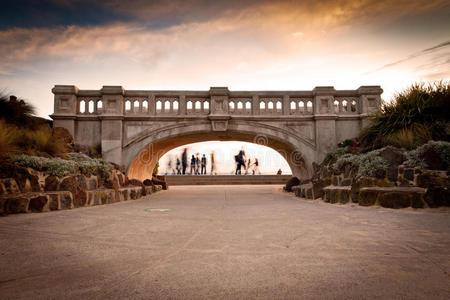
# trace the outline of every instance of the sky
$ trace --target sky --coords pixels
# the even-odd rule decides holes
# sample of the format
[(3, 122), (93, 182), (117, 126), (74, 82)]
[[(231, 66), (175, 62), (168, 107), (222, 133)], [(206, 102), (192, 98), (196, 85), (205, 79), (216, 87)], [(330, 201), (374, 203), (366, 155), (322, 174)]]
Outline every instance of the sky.
[(380, 85), (384, 90), (382, 98), (389, 102), (393, 94), (416, 82), (423, 81), (446, 80), (450, 79), (450, 2), (443, 0), (307, 0), (303, 1), (265, 0), (175, 0), (171, 1), (117, 0), (94, 1), (88, 0), (1, 0), (0, 8), (0, 90), (26, 99), (36, 107), (38, 116), (47, 117), (53, 112), (52, 87), (57, 84), (75, 85), (82, 89), (99, 89), (104, 85), (121, 85), (127, 89), (178, 89), (207, 90), (212, 86), (227, 86), (231, 90), (310, 90), (317, 86), (333, 86), (337, 89), (355, 89), (362, 85)]

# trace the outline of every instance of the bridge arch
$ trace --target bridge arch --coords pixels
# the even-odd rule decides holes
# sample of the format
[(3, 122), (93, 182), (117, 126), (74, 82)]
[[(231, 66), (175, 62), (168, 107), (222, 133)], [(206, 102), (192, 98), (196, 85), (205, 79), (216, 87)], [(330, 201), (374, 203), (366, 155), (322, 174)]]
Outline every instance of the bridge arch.
[(298, 137), (293, 134), (272, 126), (266, 126), (236, 122), (229, 125), (228, 131), (212, 131), (210, 122), (204, 122), (190, 125), (186, 124), (172, 128), (144, 132), (140, 135), (128, 143), (123, 149), (123, 159), (124, 163), (127, 167), (127, 173), (130, 178), (134, 178), (142, 180), (151, 177), (151, 173), (155, 165), (164, 154), (177, 147), (192, 143), (208, 141), (237, 141), (248, 142), (266, 146), (275, 150), (283, 156), (289, 165), (294, 176), (301, 178), (307, 178), (311, 173), (310, 167), (314, 157), (314, 146), (306, 142), (299, 142)]

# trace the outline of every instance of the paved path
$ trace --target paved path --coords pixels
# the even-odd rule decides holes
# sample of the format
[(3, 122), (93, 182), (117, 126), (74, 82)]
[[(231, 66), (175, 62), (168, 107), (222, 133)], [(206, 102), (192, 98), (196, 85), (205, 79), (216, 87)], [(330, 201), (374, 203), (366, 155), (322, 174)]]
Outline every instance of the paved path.
[[(281, 191), (280, 186), (181, 186), (153, 195), (147, 199), (102, 206), (38, 214), (17, 215), (0, 218), (0, 299), (7, 299), (120, 299), (181, 299), (217, 298), (316, 299), (401, 299), (450, 299), (450, 213), (438, 210), (416, 211), (411, 209), (391, 210), (381, 208), (335, 205), (314, 201), (301, 200)], [(152, 208), (167, 208), (171, 211), (151, 211)]]

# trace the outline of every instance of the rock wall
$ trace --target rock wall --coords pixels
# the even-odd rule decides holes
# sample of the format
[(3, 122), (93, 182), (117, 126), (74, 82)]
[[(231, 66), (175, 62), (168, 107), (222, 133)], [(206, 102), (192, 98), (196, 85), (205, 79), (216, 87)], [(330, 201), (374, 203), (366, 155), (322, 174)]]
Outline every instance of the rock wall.
[(309, 182), (292, 187), (292, 191), (299, 197), (310, 199), (322, 198), (325, 202), (334, 203), (357, 203), (362, 206), (378, 205), (389, 208), (402, 208), (407, 207), (420, 208), (446, 206), (450, 206), (450, 171), (409, 168), (400, 164), (402, 159), (391, 157), (389, 161), (391, 167), (376, 170), (372, 176), (363, 176), (359, 177), (356, 175), (357, 169), (350, 164), (345, 165), (339, 170), (333, 170), (329, 164), (315, 165), (314, 175)]
[(0, 174), (0, 215), (4, 215), (17, 213), (40, 212), (67, 209), (97, 205), (101, 205), (123, 201), (134, 200), (162, 189), (162, 185), (156, 184), (150, 180), (146, 181), (146, 185), (137, 180), (129, 180), (123, 173), (116, 169), (112, 170), (107, 181), (100, 176), (94, 175), (89, 176), (79, 175), (60, 177), (49, 175), (45, 172), (35, 170), (31, 168), (20, 167), (13, 164), (8, 164), (7, 166), (3, 165)]

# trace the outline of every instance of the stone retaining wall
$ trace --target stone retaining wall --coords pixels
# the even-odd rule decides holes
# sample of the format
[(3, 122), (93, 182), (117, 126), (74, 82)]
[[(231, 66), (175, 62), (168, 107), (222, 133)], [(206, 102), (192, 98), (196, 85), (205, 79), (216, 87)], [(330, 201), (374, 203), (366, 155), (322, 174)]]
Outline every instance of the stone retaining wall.
[(135, 200), (143, 196), (162, 190), (162, 186), (158, 184), (154, 184), (151, 180), (146, 181), (146, 185), (139, 181), (135, 180), (130, 180), (121, 172), (115, 169), (111, 171), (110, 177), (106, 180), (100, 176), (94, 175), (87, 176), (83, 175), (77, 175), (61, 177), (45, 174), (47, 173), (28, 168), (11, 165), (12, 170), (1, 176), (12, 176), (5, 178), (0, 178), (0, 215), (4, 215), (18, 213), (41, 212), (107, 204), (123, 201)]
[(348, 165), (339, 171), (333, 170), (327, 165), (316, 166), (316, 172), (314, 177), (307, 183), (292, 187), (292, 191), (299, 197), (310, 199), (315, 199), (322, 198), (325, 202), (334, 203), (357, 203), (362, 206), (379, 205), (384, 207), (393, 208), (411, 207), (416, 208), (450, 206), (450, 171), (428, 170), (417, 168), (408, 168), (402, 165), (396, 166), (376, 171), (373, 177), (365, 176), (357, 178), (355, 169)]

